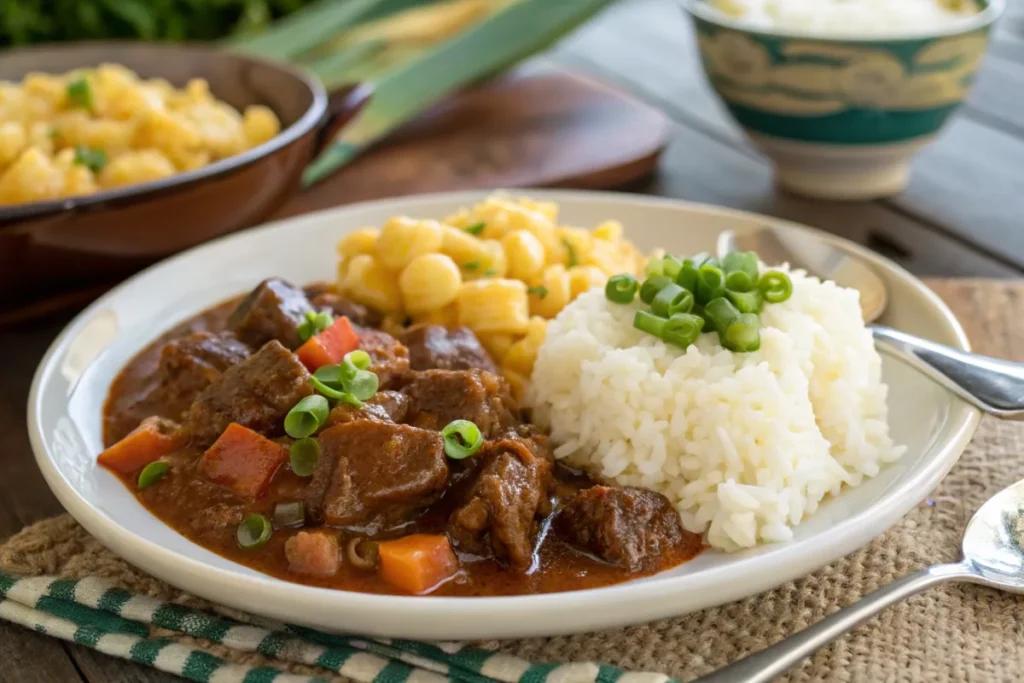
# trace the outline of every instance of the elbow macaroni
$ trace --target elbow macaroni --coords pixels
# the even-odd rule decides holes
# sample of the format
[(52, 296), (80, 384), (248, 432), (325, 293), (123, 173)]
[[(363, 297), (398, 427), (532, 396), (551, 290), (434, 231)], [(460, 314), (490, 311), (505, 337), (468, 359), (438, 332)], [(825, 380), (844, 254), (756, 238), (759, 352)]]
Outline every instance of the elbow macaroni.
[[(467, 326), (475, 332), (508, 381), (517, 397), (521, 397), (545, 336), (547, 322), (584, 291), (604, 285), (610, 275), (623, 272), (639, 273), (644, 257), (624, 238), (621, 223), (607, 220), (592, 230), (558, 224), (558, 205), (497, 194), (472, 207), (465, 208), (441, 221), (394, 217), (379, 229), (368, 227), (351, 232), (338, 243), (338, 282), (341, 290), (356, 301), (380, 310), (394, 326), (399, 322)], [(4, 143), (0, 129), (0, 154)]]
[[(143, 80), (124, 66), (106, 63), (94, 69), (78, 70), (61, 75), (31, 73), (19, 83), (0, 82), (0, 204), (14, 204), (95, 193), (100, 190), (153, 180), (200, 167), (266, 142), (280, 131), (281, 123), (271, 109), (261, 105), (248, 106), (242, 113), (213, 97), (205, 80), (194, 79), (181, 91), (161, 79)], [(78, 160), (75, 151), (82, 147), (104, 154), (103, 163), (89, 165)], [(55, 162), (61, 152), (72, 152), (72, 166)]]

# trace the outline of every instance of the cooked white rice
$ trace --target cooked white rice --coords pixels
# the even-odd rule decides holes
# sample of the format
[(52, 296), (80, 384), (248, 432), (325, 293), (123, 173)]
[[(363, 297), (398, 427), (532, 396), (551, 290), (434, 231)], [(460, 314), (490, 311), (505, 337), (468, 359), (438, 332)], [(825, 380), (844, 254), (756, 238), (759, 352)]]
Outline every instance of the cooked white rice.
[(899, 459), (904, 449), (893, 445), (888, 433), (885, 383), (881, 382), (881, 361), (862, 322), (857, 292), (793, 271), (793, 296), (784, 303), (766, 305), (761, 315), (761, 348), (752, 354), (733, 353), (719, 346), (716, 334), (705, 334), (685, 352), (631, 327), (634, 313), (642, 304), (622, 305), (609, 302), (600, 288), (581, 295), (550, 323), (534, 368), (527, 399), (538, 422), (549, 428), (558, 446), (555, 456), (620, 484), (647, 487), (665, 494), (678, 508), (685, 528), (704, 534), (712, 547), (735, 551), (760, 542), (791, 539), (793, 527), (816, 510), (822, 498), (877, 474), (883, 464)]

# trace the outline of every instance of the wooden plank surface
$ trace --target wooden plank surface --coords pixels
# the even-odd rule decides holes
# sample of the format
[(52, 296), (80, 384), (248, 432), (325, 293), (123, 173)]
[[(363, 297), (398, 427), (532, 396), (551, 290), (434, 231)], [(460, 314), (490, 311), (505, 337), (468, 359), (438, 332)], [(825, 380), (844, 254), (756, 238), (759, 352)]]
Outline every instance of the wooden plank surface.
[[(1006, 16), (994, 31), (993, 45), (966, 108), (915, 165), (913, 182), (906, 192), (891, 200), (844, 204), (812, 201), (779, 192), (773, 185), (770, 163), (751, 148), (706, 84), (697, 59), (691, 29), (674, 0), (623, 0), (538, 62), (580, 68), (629, 91), (666, 112), (672, 120), (671, 142), (653, 179), (629, 187), (633, 191), (727, 205), (814, 225), (880, 251), (918, 275), (1014, 278), (1024, 271), (1024, 0), (1011, 0)], [(31, 459), (25, 427), (25, 405), (32, 371), (48, 345), (70, 316), (64, 315), (0, 333), (0, 501), (0, 538), (14, 533), (24, 525), (61, 511)], [(0, 622), (0, 683), (50, 683), (60, 681), (168, 683), (178, 679)], [(964, 321), (970, 337), (981, 348), (1004, 356), (1024, 358), (1024, 348), (1006, 340), (992, 347), (992, 340), (1000, 338), (997, 320), (977, 321), (970, 316), (980, 297), (1019, 297), (1019, 289), (989, 283), (983, 287), (961, 282), (934, 285)]]

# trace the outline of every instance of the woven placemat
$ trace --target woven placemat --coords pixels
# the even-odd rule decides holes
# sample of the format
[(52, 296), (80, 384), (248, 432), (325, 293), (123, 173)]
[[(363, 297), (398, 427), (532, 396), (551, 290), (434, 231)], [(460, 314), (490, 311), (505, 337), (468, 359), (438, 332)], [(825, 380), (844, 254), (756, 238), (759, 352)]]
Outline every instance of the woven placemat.
[[(1004, 487), (1024, 477), (1024, 426), (986, 418), (961, 460), (934, 493), (893, 528), (858, 551), (805, 578), (740, 602), (642, 626), (576, 636), (484, 643), (488, 647), (532, 661), (602, 662), (634, 671), (657, 671), (686, 682), (794, 633), (873, 590), (921, 567), (958, 559), (960, 536), (968, 519), (986, 499)], [(822, 650), (781, 681), (937, 682), (1024, 681), (1024, 599), (977, 586), (940, 586), (896, 606)], [(211, 606), (136, 570), (104, 548), (66, 515), (27, 528), (0, 547), (0, 569), (23, 576), (57, 575), (69, 578), (101, 577), (128, 590), (163, 600), (207, 609)], [(1024, 339), (1024, 302), (1018, 286), (1003, 283), (958, 281), (932, 284), (960, 315), (977, 350), (1024, 361), (1024, 348), (1017, 349), (1017, 340)], [(203, 645), (233, 663), (265, 665), (262, 656), (207, 643)], [(294, 672), (327, 675), (304, 666)], [(189, 637), (171, 634), (183, 642), (194, 643)]]

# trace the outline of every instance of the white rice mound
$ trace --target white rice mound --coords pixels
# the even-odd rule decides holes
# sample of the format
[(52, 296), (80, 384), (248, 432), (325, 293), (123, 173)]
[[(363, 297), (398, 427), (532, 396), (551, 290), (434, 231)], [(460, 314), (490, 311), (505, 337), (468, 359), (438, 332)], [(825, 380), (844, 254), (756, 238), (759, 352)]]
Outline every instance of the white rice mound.
[(685, 351), (632, 328), (633, 313), (643, 304), (622, 305), (609, 302), (600, 287), (583, 294), (551, 321), (534, 367), (527, 399), (537, 422), (551, 430), (558, 458), (622, 485), (646, 487), (664, 494), (677, 506), (685, 529), (705, 535), (710, 546), (729, 551), (792, 538), (792, 528), (816, 509), (824, 497), (877, 474), (883, 464), (897, 460), (905, 449), (893, 445), (887, 428), (886, 385), (881, 382), (881, 360), (862, 321), (857, 292), (793, 270), (793, 296), (783, 304), (766, 304), (761, 314), (761, 347), (754, 353), (733, 353), (719, 346), (716, 334), (705, 334)]

